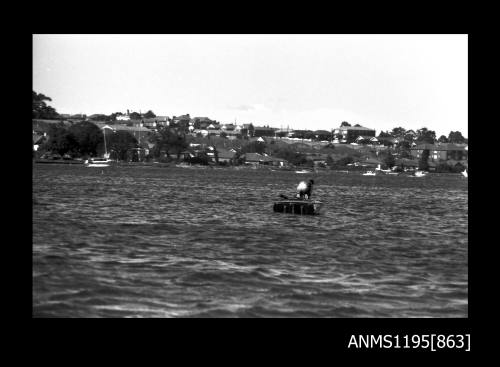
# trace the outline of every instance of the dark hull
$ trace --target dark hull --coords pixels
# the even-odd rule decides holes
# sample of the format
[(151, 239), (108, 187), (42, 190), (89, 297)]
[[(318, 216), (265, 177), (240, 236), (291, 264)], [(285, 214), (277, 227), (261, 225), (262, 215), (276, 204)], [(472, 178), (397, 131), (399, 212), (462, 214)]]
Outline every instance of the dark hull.
[(315, 215), (319, 214), (322, 203), (318, 201), (300, 200), (283, 200), (274, 203), (273, 208), (274, 212), (288, 213), (306, 215)]

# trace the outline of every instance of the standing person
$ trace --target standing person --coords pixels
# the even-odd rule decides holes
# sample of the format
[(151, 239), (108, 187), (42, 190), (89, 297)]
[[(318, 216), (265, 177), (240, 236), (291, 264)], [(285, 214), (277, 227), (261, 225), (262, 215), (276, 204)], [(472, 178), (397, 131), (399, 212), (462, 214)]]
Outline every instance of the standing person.
[(297, 187), (297, 198), (309, 200), (311, 198), (312, 192), (312, 186), (315, 182), (311, 179), (310, 178), (309, 182), (301, 181)]

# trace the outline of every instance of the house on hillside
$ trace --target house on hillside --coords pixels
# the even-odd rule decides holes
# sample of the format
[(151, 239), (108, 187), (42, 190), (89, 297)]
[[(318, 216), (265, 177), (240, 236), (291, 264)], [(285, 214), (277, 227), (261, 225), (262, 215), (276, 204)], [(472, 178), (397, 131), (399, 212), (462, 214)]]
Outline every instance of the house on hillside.
[(366, 160), (362, 161), (362, 165), (368, 167), (378, 167), (378, 165), (382, 165), (385, 164), (381, 161), (377, 159), (373, 158), (367, 158)]
[(208, 135), (211, 136), (220, 136), (221, 130), (219, 125), (217, 124), (212, 123), (207, 127)]
[(277, 129), (267, 126), (265, 127), (254, 127), (254, 137), (273, 137), (275, 136), (275, 132)]
[(252, 137), (247, 140), (250, 142), (257, 142), (262, 143), (266, 143), (270, 140), (267, 138), (265, 138), (260, 136), (258, 137)]
[(355, 140), (355, 141), (357, 144), (370, 145), (379, 145), (380, 143), (378, 139), (376, 137), (372, 136), (360, 135)]
[(130, 120), (130, 112), (127, 108), (127, 112), (128, 113), (124, 114), (121, 113), (116, 116), (116, 120), (119, 121), (126, 121)]
[(390, 147), (395, 146), (400, 143), (400, 139), (392, 137), (378, 137), (379, 144)]
[(199, 136), (203, 137), (207, 137), (209, 132), (205, 129), (195, 129), (189, 134), (195, 137)]
[(459, 161), (468, 161), (468, 149), (464, 149), (468, 146), (464, 144), (440, 143), (442, 144), (421, 144), (411, 147), (410, 150), (411, 156), (416, 159), (420, 159), (424, 150), (429, 150), (429, 161), (433, 162), (442, 161), (454, 160)]
[(342, 126), (334, 130), (334, 135), (341, 135), (340, 142), (349, 144), (354, 142), (360, 136), (375, 137), (375, 130), (358, 125), (356, 126)]
[(240, 133), (245, 137), (250, 137), (251, 135), (251, 124), (244, 124), (240, 126), (239, 127)]
[(207, 117), (195, 117), (191, 119), (189, 124), (195, 128), (193, 129), (207, 129), (208, 126), (213, 123), (215, 123), (217, 122)]
[(236, 130), (231, 131), (229, 130), (225, 130), (227, 131), (223, 131), (227, 139), (232, 140), (241, 139), (242, 137), (241, 133), (240, 132)]
[[(151, 130), (143, 126), (139, 122), (139, 125), (132, 126), (128, 126), (119, 124), (112, 125), (108, 125), (102, 122), (92, 122), (102, 130), (106, 126), (110, 127), (114, 131), (127, 131), (139, 141), (142, 139), (148, 138), (152, 134)], [(106, 135), (109, 133), (106, 131)]]
[(397, 164), (395, 165), (404, 169), (408, 168), (411, 169), (417, 169), (419, 165), (419, 161), (415, 159), (412, 159), (403, 158), (399, 159), (396, 159), (395, 164)]
[(315, 130), (317, 131), (313, 131), (314, 137), (315, 135), (316, 140), (323, 141), (330, 141), (332, 138), (332, 133), (331, 131), (323, 130)]
[(226, 132), (230, 131), (234, 131), (236, 127), (233, 123), (228, 123), (230, 124), (223, 124), (221, 127), (222, 130)]
[(151, 129), (155, 129), (161, 126), (168, 126), (168, 121), (169, 117), (167, 116), (155, 116), (157, 117), (149, 118), (144, 118), (141, 120), (144, 127), (150, 128)]
[(288, 162), (284, 159), (270, 156), (266, 154), (252, 153), (245, 153), (242, 157), (244, 160), (245, 164), (254, 165), (262, 165), (283, 166), (287, 166)]
[(219, 163), (225, 162), (226, 163), (230, 164), (234, 163), (234, 160), (236, 156), (236, 151), (233, 149), (229, 150), (222, 148), (218, 148), (217, 150), (217, 154)]
[(169, 125), (171, 125), (175, 127), (178, 127), (186, 129), (190, 126), (191, 119), (189, 114), (185, 114), (187, 115), (175, 116), (169, 120)]

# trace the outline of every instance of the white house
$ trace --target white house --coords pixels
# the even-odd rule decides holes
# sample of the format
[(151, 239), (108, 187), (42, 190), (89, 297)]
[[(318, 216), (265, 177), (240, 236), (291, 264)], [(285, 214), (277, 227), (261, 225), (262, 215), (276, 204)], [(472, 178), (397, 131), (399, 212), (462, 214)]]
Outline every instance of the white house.
[(117, 117), (116, 115), (116, 120), (122, 121), (126, 121), (130, 120), (130, 119), (129, 115), (118, 115)]

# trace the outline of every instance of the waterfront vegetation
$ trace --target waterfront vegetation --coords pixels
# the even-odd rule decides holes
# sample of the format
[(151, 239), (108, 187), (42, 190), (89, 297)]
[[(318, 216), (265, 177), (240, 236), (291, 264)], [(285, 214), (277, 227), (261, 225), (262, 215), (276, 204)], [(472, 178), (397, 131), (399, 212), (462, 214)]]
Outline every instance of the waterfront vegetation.
[[(50, 97), (33, 92), (33, 121), (39, 126), (46, 120), (51, 120), (45, 127), (45, 139), (41, 139), (33, 150), (33, 158), (66, 159), (84, 159), (103, 155), (106, 150), (113, 160), (125, 162), (145, 162), (182, 163), (208, 165), (243, 165), (247, 154), (254, 153), (286, 162), (285, 167), (293, 167), (322, 168), (340, 170), (363, 170), (368, 164), (372, 167), (380, 164), (382, 168), (402, 170), (406, 162), (413, 161), (414, 167), (423, 170), (429, 170), (430, 149), (424, 149), (417, 160), (411, 153), (412, 147), (419, 144), (469, 144), (459, 131), (451, 131), (447, 138), (444, 134), (437, 139), (435, 132), (424, 127), (416, 131), (397, 127), (389, 131), (381, 131), (377, 137), (377, 144), (345, 144), (339, 143), (340, 136), (328, 131), (295, 130), (290, 133), (267, 127), (258, 128), (250, 124), (242, 126), (238, 134), (233, 134), (230, 139), (230, 130), (202, 135), (197, 129), (203, 129), (221, 123), (207, 118), (191, 118), (187, 115), (167, 119), (168, 125), (155, 126), (137, 137), (131, 131), (106, 129), (103, 134), (103, 123), (112, 126), (133, 126), (132, 122), (116, 120), (123, 115), (120, 111), (109, 115), (79, 115), (72, 119), (59, 115), (55, 109), (47, 105), (45, 101), (51, 101)], [(462, 172), (465, 166), (460, 162), (452, 162), (436, 160), (431, 168), (436, 172)], [(127, 115), (143, 121), (157, 116), (150, 110), (143, 114), (133, 112)], [(221, 153), (230, 151), (231, 159), (220, 159)], [(342, 121), (341, 127), (351, 126), (348, 122)]]

